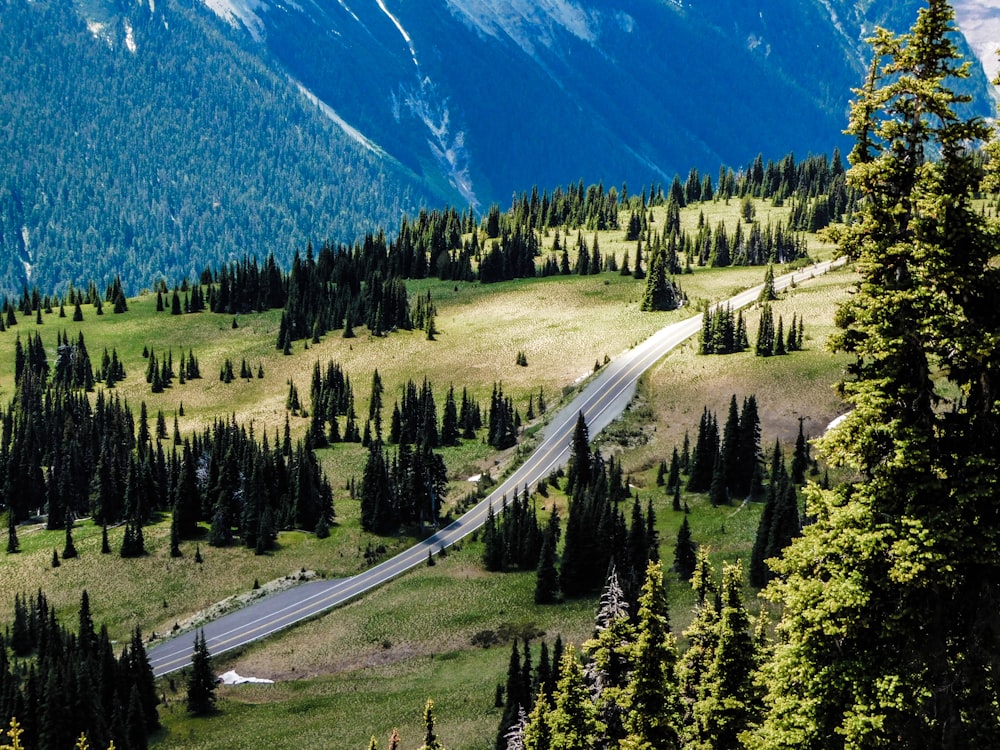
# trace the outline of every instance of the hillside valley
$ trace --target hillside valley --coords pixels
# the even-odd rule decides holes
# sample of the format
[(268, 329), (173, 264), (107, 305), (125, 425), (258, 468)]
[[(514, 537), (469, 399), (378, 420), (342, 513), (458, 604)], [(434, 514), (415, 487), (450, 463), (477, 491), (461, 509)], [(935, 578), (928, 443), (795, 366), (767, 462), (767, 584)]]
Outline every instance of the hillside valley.
[[(995, 35), (989, 3), (962, 2), (960, 35), (947, 0), (777, 0), (773, 3), (555, 0), (0, 0), (0, 686), (0, 750), (184, 750), (274, 747), (392, 750), (836, 750), (1000, 748), (1000, 511), (1000, 310), (994, 302), (1000, 279), (1000, 147), (984, 65), (962, 66)], [(254, 677), (252, 684), (219, 684), (221, 671)]]

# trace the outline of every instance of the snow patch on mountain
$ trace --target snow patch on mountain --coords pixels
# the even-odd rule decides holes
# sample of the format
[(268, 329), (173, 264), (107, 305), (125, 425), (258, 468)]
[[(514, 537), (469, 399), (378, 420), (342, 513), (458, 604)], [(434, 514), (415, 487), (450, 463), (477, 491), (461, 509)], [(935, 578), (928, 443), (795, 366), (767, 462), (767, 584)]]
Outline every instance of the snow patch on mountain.
[(397, 17), (390, 12), (386, 6), (384, 0), (375, 0), (382, 12), (388, 17), (395, 26), (404, 40), (408, 47), (415, 66), (419, 69), (419, 64), (416, 53), (415, 47), (410, 36)]
[(475, 193), (469, 167), (469, 154), (465, 145), (465, 131), (454, 127), (448, 100), (438, 94), (432, 81), (425, 76), (415, 89), (400, 85), (398, 97), (394, 95), (391, 105), (394, 116), (399, 121), (402, 107), (424, 125), (428, 132), (427, 144), (439, 167), (453, 186), (472, 207), (477, 208), (479, 203)]
[(112, 38), (110, 34), (107, 30), (107, 24), (105, 23), (93, 20), (87, 20), (86, 23), (87, 28), (94, 38), (100, 41), (103, 41), (110, 46), (112, 45)]
[(1000, 0), (957, 0), (953, 3), (956, 16), (957, 25), (964, 35), (978, 58), (991, 82), (1000, 72), (1000, 61), (996, 52), (1000, 47)]
[(244, 26), (254, 40), (259, 42), (263, 39), (265, 31), (263, 22), (259, 15), (259, 11), (267, 10), (268, 6), (265, 0), (204, 0), (205, 4), (222, 19), (234, 26), (240, 24)]
[(853, 38), (851, 34), (848, 32), (840, 18), (836, 8), (831, 0), (819, 0), (828, 13), (832, 27), (848, 42), (848, 48), (857, 49), (858, 61), (863, 65), (867, 65), (868, 60), (859, 45), (860, 39)]
[(134, 31), (132, 26), (126, 19), (125, 24), (125, 46), (131, 53), (135, 54), (137, 51), (137, 45), (135, 39)]
[(338, 0), (339, 5), (350, 15), (352, 16), (354, 20), (360, 24), (362, 23), (360, 19), (354, 12), (346, 3), (344, 0)]
[(538, 51), (538, 45), (551, 49), (557, 45), (560, 33), (568, 32), (578, 39), (592, 45), (597, 42), (600, 29), (600, 17), (597, 12), (588, 10), (572, 0), (446, 0), (452, 13), (481, 34), (495, 38), (505, 35), (511, 39), (529, 56), (535, 57)]
[(351, 138), (368, 150), (381, 156), (386, 156), (386, 152), (357, 129), (348, 123), (331, 107), (320, 99), (311, 91), (298, 81), (290, 79), (303, 95), (312, 103), (319, 108), (321, 112), (339, 127)]
[(21, 261), (26, 281), (30, 282), (32, 277), (33, 267), (33, 261), (32, 252), (30, 248), (30, 234), (28, 226), (24, 225), (21, 229), (23, 249)]

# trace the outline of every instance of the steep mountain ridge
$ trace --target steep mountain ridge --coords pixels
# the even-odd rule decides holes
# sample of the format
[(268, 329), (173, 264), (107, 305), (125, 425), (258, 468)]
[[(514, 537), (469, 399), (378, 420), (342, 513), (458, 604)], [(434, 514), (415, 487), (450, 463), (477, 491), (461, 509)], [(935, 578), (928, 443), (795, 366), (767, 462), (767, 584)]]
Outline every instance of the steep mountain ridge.
[[(910, 24), (920, 0), (861, 2), (846, 0), (684, 3), (666, 0), (601, 3), (585, 0), (429, 0), (420, 4), (398, 0), (314, 0), (300, 5), (258, 0), (204, 0), (224, 18), (247, 29), (294, 76), (356, 128), (431, 182), (445, 181), (474, 206), (497, 201), (532, 184), (563, 184), (581, 177), (588, 182), (623, 180), (640, 184), (669, 179), (692, 166), (705, 170), (748, 161), (756, 153), (827, 151), (841, 143), (851, 88), (861, 82), (868, 59), (866, 38), (877, 24), (892, 28)], [(980, 71), (972, 86), (980, 107), (988, 107), (988, 88)]]
[[(48, 289), (119, 275), (131, 291), (162, 277), (172, 280), (245, 254), (274, 254), (283, 265), (309, 241), (349, 241), (381, 225), (392, 231), (401, 214), (449, 202), (485, 209), (493, 202), (507, 205), (512, 192), (576, 182), (639, 186), (664, 183), (693, 166), (712, 175), (720, 165), (746, 165), (758, 152), (775, 159), (792, 150), (800, 157), (842, 145), (850, 89), (862, 80), (867, 52), (863, 39), (876, 24), (909, 25), (921, 0), (809, 0), (678, 2), (671, 0), (297, 0), (6, 0), (0, 18), (0, 132), (5, 168), (0, 177), (0, 290), (17, 293), (25, 283)], [(979, 112), (993, 114), (988, 87), (981, 71), (971, 86)]]
[(130, 291), (149, 285), (159, 277), (175, 280), (248, 253), (265, 256), (272, 251), (284, 265), (310, 239), (333, 237), (349, 241), (378, 223), (394, 224), (401, 213), (450, 199), (455, 192), (434, 193), (397, 161), (349, 136), (289, 82), (287, 72), (273, 68), (245, 46), (244, 39), (196, 2), (88, 0), (75, 8), (59, 2), (11, 0), (0, 15), (0, 130), (5, 166), (0, 182), (0, 289), (19, 292), (22, 284), (37, 284), (45, 291), (90, 279), (106, 281), (118, 273)]

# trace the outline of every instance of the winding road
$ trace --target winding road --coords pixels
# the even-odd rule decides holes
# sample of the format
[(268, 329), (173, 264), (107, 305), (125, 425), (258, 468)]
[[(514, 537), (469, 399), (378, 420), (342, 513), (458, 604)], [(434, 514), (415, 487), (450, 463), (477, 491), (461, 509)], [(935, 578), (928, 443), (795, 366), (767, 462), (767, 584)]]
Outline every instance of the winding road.
[[(401, 553), (350, 578), (306, 583), (267, 597), (205, 625), (203, 629), (209, 653), (216, 655), (241, 647), (343, 604), (427, 561), (429, 555), (455, 543), (484, 524), (490, 504), (499, 509), (503, 495), (510, 497), (520, 488), (533, 486), (568, 461), (573, 430), (579, 413), (583, 413), (591, 436), (595, 436), (621, 414), (634, 396), (639, 377), (658, 360), (701, 329), (703, 316), (698, 315), (665, 327), (638, 345), (621, 354), (598, 371), (574, 399), (557, 412), (543, 430), (536, 450), (485, 498), (453, 523)], [(160, 677), (190, 665), (195, 633), (190, 631), (150, 646), (147, 654), (155, 675)], [(806, 281), (846, 262), (844, 258), (825, 261), (774, 279), (777, 290)], [(715, 306), (736, 309), (749, 305), (757, 299), (762, 286), (755, 286)]]

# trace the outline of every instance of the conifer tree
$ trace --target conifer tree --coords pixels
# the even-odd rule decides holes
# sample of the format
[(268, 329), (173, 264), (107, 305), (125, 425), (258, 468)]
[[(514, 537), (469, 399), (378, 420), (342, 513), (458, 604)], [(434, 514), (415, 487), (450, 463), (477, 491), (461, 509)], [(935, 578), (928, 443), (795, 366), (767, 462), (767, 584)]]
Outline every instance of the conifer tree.
[(700, 688), (700, 697), (692, 706), (694, 742), (689, 742), (689, 747), (710, 750), (716, 748), (739, 747), (741, 734), (747, 730), (755, 720), (759, 709), (759, 697), (753, 681), (757, 667), (756, 646), (751, 629), (751, 622), (742, 597), (742, 565), (738, 561), (723, 566), (721, 601), (714, 654)]
[(501, 718), (495, 745), (498, 750), (503, 750), (506, 743), (506, 736), (510, 730), (518, 721), (520, 715), (531, 708), (530, 685), (525, 685), (518, 643), (516, 637), (512, 644), (504, 692), (505, 696), (504, 711)]
[(811, 459), (809, 445), (805, 436), (803, 426), (804, 418), (799, 418), (799, 427), (792, 459), (790, 473), (791, 481), (798, 486), (804, 485), (806, 478), (806, 471), (811, 463)]
[(558, 571), (556, 565), (556, 549), (559, 533), (559, 519), (557, 511), (553, 510), (543, 535), (542, 543), (536, 575), (536, 583), (534, 595), (535, 604), (551, 604), (557, 602), (559, 589)]
[(627, 736), (620, 746), (629, 750), (668, 750), (682, 747), (679, 734), (682, 712), (676, 669), (678, 659), (676, 641), (670, 630), (669, 610), (660, 563), (650, 563), (639, 602), (638, 623), (634, 659), (635, 669), (628, 691), (625, 724)]
[(585, 677), (590, 686), (598, 717), (604, 727), (602, 742), (612, 747), (625, 737), (624, 718), (626, 710), (627, 688), (633, 667), (632, 655), (635, 631), (630, 619), (628, 605), (616, 572), (613, 566), (605, 584), (595, 622), (594, 636), (583, 645), (583, 652), (586, 656)]
[(677, 536), (674, 552), (673, 570), (684, 580), (690, 580), (696, 567), (698, 546), (693, 540), (688, 519), (685, 515)]
[(13, 508), (8, 506), (7, 514), (8, 528), (8, 537), (6, 549), (8, 554), (13, 554), (20, 551), (20, 544), (17, 536), (15, 516)]
[(667, 278), (666, 260), (662, 251), (655, 251), (652, 257), (644, 293), (640, 305), (640, 311), (661, 311), (677, 309), (678, 304), (677, 295), (673, 283)]
[(777, 296), (774, 285), (774, 272), (773, 265), (769, 264), (766, 271), (763, 285), (757, 299), (758, 304), (764, 304), (776, 300)]
[(425, 730), (424, 743), (419, 750), (444, 750), (444, 747), (437, 739), (435, 728), (434, 703), (432, 699), (428, 698), (425, 705), (423, 718)]
[(552, 736), (553, 732), (551, 724), (552, 697), (543, 691), (538, 697), (532, 710), (528, 716), (522, 734), (524, 750), (552, 750)]
[(560, 675), (553, 696), (553, 707), (548, 716), (548, 724), (551, 729), (551, 739), (549, 747), (553, 750), (576, 750), (593, 747), (601, 736), (604, 728), (597, 716), (597, 709), (584, 682), (583, 673), (574, 648), (570, 645), (564, 652), (560, 666)]
[(774, 352), (775, 336), (772, 307), (766, 303), (761, 309), (761, 313), (757, 339), (755, 347), (755, 352), (757, 356), (771, 356)]
[(1000, 746), (996, 659), (1000, 642), (992, 601), (1000, 579), (1000, 561), (991, 553), (1000, 538), (995, 492), (1000, 464), (1000, 405), (995, 384), (1000, 373), (997, 308), (992, 302), (998, 279), (994, 230), (971, 203), (981, 188), (982, 172), (971, 144), (990, 136), (986, 124), (955, 112), (968, 99), (949, 88), (952, 79), (968, 76), (969, 63), (960, 63), (952, 38), (953, 11), (944, 0), (928, 0), (910, 31), (901, 35), (878, 29), (872, 43), (875, 55), (868, 79), (855, 96), (849, 131), (856, 138), (847, 182), (859, 195), (854, 221), (840, 235), (841, 246), (858, 264), (861, 283), (837, 316), (843, 329), (833, 343), (856, 358), (841, 389), (855, 410), (820, 443), (828, 457), (854, 470), (858, 478), (831, 490), (810, 489), (808, 511), (816, 520), (784, 552), (767, 594), (783, 606), (779, 628), (783, 638), (763, 671), (767, 713), (750, 746), (756, 748), (898, 747), (945, 748)]
[(200, 716), (211, 714), (215, 711), (216, 699), (216, 678), (212, 667), (210, 654), (206, 642), (204, 631), (200, 629), (195, 637), (192, 661), (187, 681), (186, 700), (187, 709), (190, 713)]
[(571, 446), (571, 453), (567, 470), (567, 483), (566, 490), (567, 494), (572, 495), (576, 487), (581, 486), (585, 487), (589, 485), (591, 479), (590, 464), (590, 457), (589, 432), (583, 413), (579, 411), (574, 430)]

